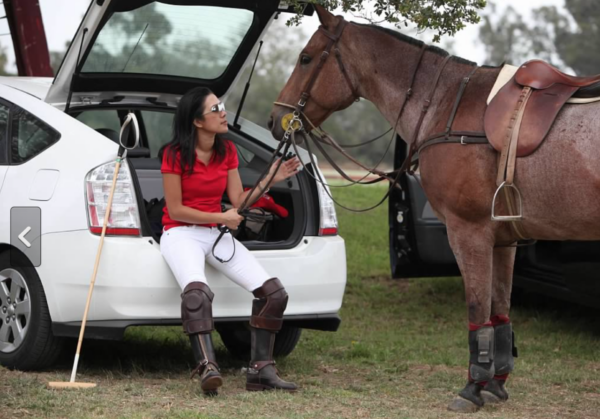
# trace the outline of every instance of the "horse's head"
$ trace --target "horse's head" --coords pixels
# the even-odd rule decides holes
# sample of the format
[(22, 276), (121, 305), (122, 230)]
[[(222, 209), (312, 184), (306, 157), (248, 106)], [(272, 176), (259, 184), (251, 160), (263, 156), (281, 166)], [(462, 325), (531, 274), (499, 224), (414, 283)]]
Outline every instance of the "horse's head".
[(320, 6), (316, 5), (316, 9), (321, 25), (311, 38), (300, 54), (293, 73), (280, 93), (269, 120), (269, 126), (274, 137), (278, 140), (282, 139), (295, 107), (298, 112), (303, 112), (306, 118), (303, 122), (305, 130), (309, 131), (313, 128), (306, 119), (310, 120), (314, 126), (318, 126), (330, 116), (333, 112), (344, 109), (351, 105), (358, 97), (354, 88), (356, 84), (353, 80), (353, 76), (349, 73), (351, 60), (357, 58), (352, 56), (348, 39), (350, 25), (340, 16), (336, 17)]

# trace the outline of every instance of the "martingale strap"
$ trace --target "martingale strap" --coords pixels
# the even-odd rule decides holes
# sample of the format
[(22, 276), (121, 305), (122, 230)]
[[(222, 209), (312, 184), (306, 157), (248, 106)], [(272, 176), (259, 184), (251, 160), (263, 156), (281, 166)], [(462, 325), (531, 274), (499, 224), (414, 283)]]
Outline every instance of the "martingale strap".
[(414, 170), (411, 170), (413, 156), (417, 150), (417, 144), (420, 131), (422, 124), (431, 104), (431, 102), (436, 91), (439, 80), (447, 63), (452, 56), (448, 55), (444, 59), (437, 72), (433, 86), (427, 99), (425, 99), (420, 116), (415, 129), (412, 140), (410, 142), (410, 146), (408, 154), (404, 162), (399, 170), (401, 172), (406, 172), (411, 175), (414, 174)]
[(446, 125), (446, 130), (442, 133), (437, 133), (432, 135), (419, 146), (411, 164), (417, 163), (419, 154), (425, 149), (430, 146), (440, 144), (448, 144), (457, 143), (462, 145), (479, 144), (490, 144), (485, 133), (486, 132), (470, 131), (452, 131), (452, 127), (459, 107), (469, 82), (479, 67), (475, 66), (462, 81), (457, 94), (453, 107)]

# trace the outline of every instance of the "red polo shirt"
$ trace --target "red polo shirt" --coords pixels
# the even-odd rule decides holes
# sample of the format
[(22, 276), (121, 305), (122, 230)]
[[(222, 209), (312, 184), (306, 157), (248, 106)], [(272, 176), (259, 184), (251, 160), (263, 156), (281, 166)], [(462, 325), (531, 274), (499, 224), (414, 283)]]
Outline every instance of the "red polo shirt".
[[(161, 169), (161, 173), (169, 173), (181, 175), (182, 201), (183, 205), (203, 212), (220, 213), (222, 197), (227, 187), (228, 171), (237, 168), (239, 164), (236, 148), (231, 141), (225, 140), (226, 148), (226, 155), (220, 162), (213, 151), (208, 166), (196, 158), (192, 174), (182, 171), (180, 160), (180, 151), (177, 152), (174, 164), (168, 157), (168, 147), (164, 151)], [(162, 222), (165, 230), (178, 226), (185, 226), (190, 224), (170, 219), (167, 206), (165, 204)], [(216, 226), (216, 224), (201, 224), (205, 226)]]

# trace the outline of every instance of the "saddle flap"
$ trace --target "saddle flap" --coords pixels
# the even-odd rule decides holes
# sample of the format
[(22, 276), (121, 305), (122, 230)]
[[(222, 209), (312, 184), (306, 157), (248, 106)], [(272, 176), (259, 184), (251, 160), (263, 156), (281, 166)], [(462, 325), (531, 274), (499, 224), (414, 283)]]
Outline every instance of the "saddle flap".
[[(560, 110), (569, 98), (577, 91), (578, 87), (555, 84), (542, 90), (534, 90), (526, 105), (519, 132), (517, 150), (517, 157), (527, 156), (537, 149), (547, 134)], [(500, 153), (503, 149), (505, 142), (509, 141), (508, 133), (512, 118), (516, 117), (515, 113), (523, 86), (515, 80), (518, 73), (504, 86), (492, 100), (486, 110), (484, 118), (484, 129), (491, 145)]]

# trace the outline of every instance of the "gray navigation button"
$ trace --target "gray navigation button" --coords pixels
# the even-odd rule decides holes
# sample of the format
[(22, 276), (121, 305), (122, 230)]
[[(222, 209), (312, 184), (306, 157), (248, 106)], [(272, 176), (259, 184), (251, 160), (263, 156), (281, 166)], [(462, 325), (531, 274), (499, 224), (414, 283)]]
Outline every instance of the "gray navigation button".
[[(22, 257), (18, 257), (22, 252), (36, 268), (41, 265), (41, 209), (38, 207), (12, 207), (10, 215), (10, 241), (13, 248), (10, 255), (11, 263), (12, 267), (22, 267), (27, 266), (24, 262)], [(19, 251), (14, 251), (15, 247)]]

